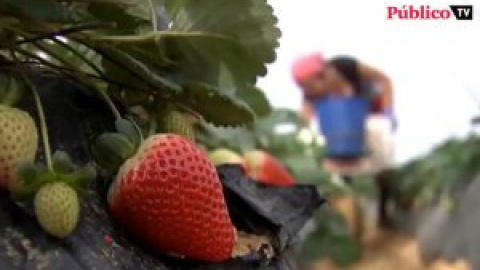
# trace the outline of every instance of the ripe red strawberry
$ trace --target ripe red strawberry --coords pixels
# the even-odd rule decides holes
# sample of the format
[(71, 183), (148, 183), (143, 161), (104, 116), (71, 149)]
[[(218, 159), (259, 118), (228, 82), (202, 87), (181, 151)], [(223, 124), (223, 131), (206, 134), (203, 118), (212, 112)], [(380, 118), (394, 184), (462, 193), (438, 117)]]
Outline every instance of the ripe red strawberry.
[(272, 185), (281, 186), (291, 186), (295, 184), (295, 180), (294, 179), (280, 162), (268, 153), (261, 151), (256, 150), (245, 153), (245, 158), (247, 162), (249, 170), (248, 173), (251, 177), (263, 183)]
[(231, 257), (235, 241), (234, 227), (231, 222), (224, 198), (222, 187), (214, 166), (208, 159), (204, 152), (183, 136), (171, 134), (161, 134), (150, 137), (143, 142), (135, 155), (126, 161), (121, 167), (114, 183), (109, 190), (109, 205), (112, 215), (134, 235), (138, 237), (155, 250), (161, 252), (182, 255), (188, 258), (212, 262), (221, 262)]

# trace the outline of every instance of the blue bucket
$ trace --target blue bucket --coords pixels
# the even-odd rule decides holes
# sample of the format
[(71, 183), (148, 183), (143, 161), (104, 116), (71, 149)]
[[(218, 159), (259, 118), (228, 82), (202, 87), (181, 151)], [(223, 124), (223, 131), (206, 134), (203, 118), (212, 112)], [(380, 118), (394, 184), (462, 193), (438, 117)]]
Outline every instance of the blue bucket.
[(354, 159), (364, 155), (366, 147), (365, 128), (365, 124), (368, 113), (368, 101), (366, 97), (362, 96), (345, 97), (329, 96), (314, 103), (318, 121), (323, 134), (326, 139), (326, 153), (328, 157), (343, 159)]

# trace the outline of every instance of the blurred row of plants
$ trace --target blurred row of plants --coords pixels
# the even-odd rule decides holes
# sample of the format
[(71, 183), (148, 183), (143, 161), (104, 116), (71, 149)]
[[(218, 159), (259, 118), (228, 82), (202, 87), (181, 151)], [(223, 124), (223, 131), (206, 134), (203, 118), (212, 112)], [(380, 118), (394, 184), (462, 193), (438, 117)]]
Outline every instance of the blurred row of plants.
[(459, 139), (451, 139), (438, 146), (425, 156), (411, 161), (396, 170), (392, 185), (393, 196), (397, 206), (408, 211), (416, 211), (431, 206), (441, 204), (451, 209), (459, 197), (480, 172), (480, 136), (471, 133), (467, 138)]
[[(296, 112), (285, 109), (275, 109), (268, 116), (258, 119), (255, 124), (240, 128), (217, 128), (210, 125), (200, 126), (200, 139), (208, 149), (224, 147), (241, 153), (253, 149), (262, 149), (272, 154), (286, 166), (299, 182), (317, 185), (321, 193), (332, 199), (343, 196), (351, 196), (357, 199), (364, 197), (374, 199), (375, 189), (373, 178), (367, 176), (355, 180), (352, 186), (346, 186), (341, 183), (337, 183), (321, 168), (320, 163), (323, 157), (323, 141), (299, 116)], [(431, 152), (394, 169), (391, 181), (392, 198), (396, 206), (408, 211), (418, 211), (424, 208), (440, 204), (451, 209), (457, 199), (480, 172), (480, 137), (473, 134), (463, 139), (456, 138), (448, 140), (434, 148)], [(316, 227), (300, 248), (299, 257), (303, 262), (311, 262), (321, 259), (331, 259), (341, 266), (348, 266), (360, 259), (361, 249), (359, 239), (355, 239), (348, 230), (346, 222), (340, 213), (331, 207), (323, 207), (314, 217)]]

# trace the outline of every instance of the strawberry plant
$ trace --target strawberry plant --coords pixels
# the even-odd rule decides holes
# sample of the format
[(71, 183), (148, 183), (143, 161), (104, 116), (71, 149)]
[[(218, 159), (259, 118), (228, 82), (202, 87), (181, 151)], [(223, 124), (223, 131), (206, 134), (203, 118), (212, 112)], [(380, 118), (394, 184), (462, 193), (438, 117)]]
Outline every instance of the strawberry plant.
[[(316, 141), (304, 143), (297, 137), (306, 126), (296, 113), (285, 110), (272, 110), (263, 92), (255, 86), (257, 78), (266, 74), (266, 65), (274, 61), (280, 35), (276, 18), (266, 0), (49, 0), (37, 0), (33, 9), (30, 0), (0, 0), (0, 74), (14, 74), (27, 80), (36, 72), (60, 75), (96, 92), (110, 109), (115, 119), (115, 128), (97, 136), (90, 153), (99, 168), (114, 180), (109, 190), (108, 207), (113, 217), (132, 234), (156, 251), (211, 262), (219, 262), (231, 257), (238, 236), (226, 208), (224, 194), (214, 167), (200, 146), (211, 150), (221, 147), (232, 148), (242, 155), (249, 150), (260, 149), (273, 155), (267, 162), (262, 158), (262, 164), (271, 164), (265, 171), (276, 178), (282, 176), (289, 185), (294, 181), (287, 176), (292, 174), (301, 181), (329, 185), (328, 178), (318, 166), (322, 153), (321, 145)], [(39, 224), (48, 233), (57, 237), (65, 237), (72, 233), (81, 217), (80, 204), (85, 185), (95, 176), (90, 166), (79, 169), (60, 151), (51, 158), (45, 117), (39, 108), (40, 130), (42, 134), (46, 165), (23, 165), (19, 175), (24, 185), (12, 191), (16, 199), (31, 199)], [(30, 136), (22, 136), (22, 145), (28, 145), (29, 153), (22, 153), (22, 161), (33, 161), (35, 151), (33, 125), (29, 121)], [(233, 155), (217, 152), (212, 159), (218, 164), (227, 161), (243, 164), (247, 171), (250, 166)], [(281, 124), (294, 125), (294, 133), (279, 135), (275, 130)], [(16, 80), (0, 77), (0, 83), (6, 83), (4, 89), (14, 88)], [(4, 118), (19, 113), (12, 107), (0, 115), (0, 126)], [(17, 98), (6, 90), (0, 89), (0, 99), (11, 100)], [(0, 158), (0, 169), (18, 165)], [(10, 142), (13, 133), (0, 140)], [(257, 171), (261, 170), (254, 161), (251, 166)], [(282, 167), (282, 174), (271, 174)]]
[[(39, 0), (33, 9), (28, 1), (0, 0), (0, 51), (0, 71), (22, 76), (30, 87), (34, 88), (28, 78), (38, 71), (67, 77), (79, 84), (94, 90), (110, 109), (115, 118), (115, 132), (107, 130), (96, 139), (91, 153), (97, 165), (116, 180), (110, 189), (109, 204), (113, 217), (155, 250), (165, 253), (172, 253), (194, 259), (216, 262), (231, 258), (235, 240), (235, 230), (228, 215), (220, 183), (214, 166), (196, 143), (195, 126), (207, 123), (217, 127), (238, 127), (253, 124), (256, 118), (269, 114), (270, 106), (262, 91), (254, 86), (258, 77), (266, 74), (266, 65), (274, 60), (280, 32), (272, 9), (265, 0), (168, 0), (125, 0), (71, 1)], [(16, 199), (32, 198), (38, 222), (50, 234), (62, 238), (73, 232), (79, 218), (80, 197), (86, 181), (93, 177), (89, 168), (79, 169), (67, 162), (68, 166), (57, 166), (59, 160), (51, 157), (46, 122), (37, 95), (46, 166), (28, 164), (18, 173), (24, 184), (12, 190)], [(146, 174), (131, 176), (141, 168)], [(139, 209), (154, 211), (140, 213)], [(186, 212), (177, 213), (179, 207)], [(0, 91), (0, 96), (9, 96)]]
[[(268, 102), (262, 92), (254, 87), (257, 77), (266, 74), (266, 64), (274, 60), (280, 32), (276, 27), (276, 20), (269, 5), (263, 0), (222, 1), (218, 0), (186, 1), (121, 0), (107, 1), (67, 1), (43, 0), (36, 2), (36, 9), (31, 9), (29, 2), (0, 0), (1, 27), (2, 67), (12, 69), (19, 65), (37, 65), (43, 69), (70, 77), (79, 83), (95, 89), (103, 96), (107, 96), (128, 107), (135, 105), (145, 108), (150, 121), (156, 121), (158, 109), (172, 104), (200, 115), (206, 121), (218, 126), (238, 126), (253, 122), (256, 114), (261, 115), (268, 113)], [(116, 117), (120, 116), (107, 99)]]
[[(13, 198), (19, 201), (33, 201), (34, 208), (38, 223), (50, 235), (61, 238), (68, 236), (73, 232), (79, 219), (80, 206), (79, 197), (84, 191), (86, 185), (96, 177), (95, 171), (88, 165), (81, 169), (75, 167), (67, 153), (58, 150), (52, 157), (43, 107), (36, 88), (23, 73), (24, 84), (30, 89), (35, 101), (39, 118), (45, 156), (46, 166), (42, 164), (35, 164), (34, 159), (36, 153), (37, 139), (37, 131), (34, 123), (28, 114), (17, 109), (7, 108), (0, 111), (0, 116), (3, 120), (4, 146), (10, 143), (11, 149), (4, 148), (7, 155), (6, 164), (11, 163), (15, 160), (14, 166), (2, 168), (15, 178), (10, 179), (9, 187)], [(12, 141), (13, 134), (22, 137), (16, 137), (16, 141)], [(17, 133), (12, 133), (10, 129), (14, 129)]]
[(398, 205), (410, 210), (417, 210), (420, 208), (440, 203), (451, 202), (445, 205), (451, 204), (461, 192), (474, 178), (479, 172), (480, 155), (479, 140), (477, 135), (472, 135), (464, 139), (452, 139), (445, 142), (433, 149), (428, 155), (416, 159), (395, 170), (395, 176), (393, 184), (394, 198)]

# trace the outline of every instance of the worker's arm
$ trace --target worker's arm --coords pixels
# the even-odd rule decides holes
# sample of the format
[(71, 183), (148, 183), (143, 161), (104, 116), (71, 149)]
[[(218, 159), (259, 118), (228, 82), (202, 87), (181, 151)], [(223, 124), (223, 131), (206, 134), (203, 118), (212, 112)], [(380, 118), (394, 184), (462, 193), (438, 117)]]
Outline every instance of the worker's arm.
[(393, 95), (393, 88), (392, 83), (390, 79), (387, 75), (380, 71), (364, 64), (359, 64), (358, 66), (360, 74), (363, 79), (379, 84), (381, 88), (381, 108), (383, 115), (391, 120), (393, 130), (397, 129), (398, 124), (393, 108), (394, 104)]
[(393, 88), (392, 83), (390, 79), (387, 75), (380, 71), (367, 65), (360, 63), (358, 66), (359, 71), (362, 78), (373, 82), (378, 83), (381, 88), (382, 102), (382, 106), (384, 110), (393, 110), (394, 101), (393, 98)]
[(315, 115), (314, 110), (311, 103), (307, 100), (304, 99), (302, 102), (302, 108), (301, 106), (300, 116), (306, 121), (310, 124), (313, 119), (314, 119)]

